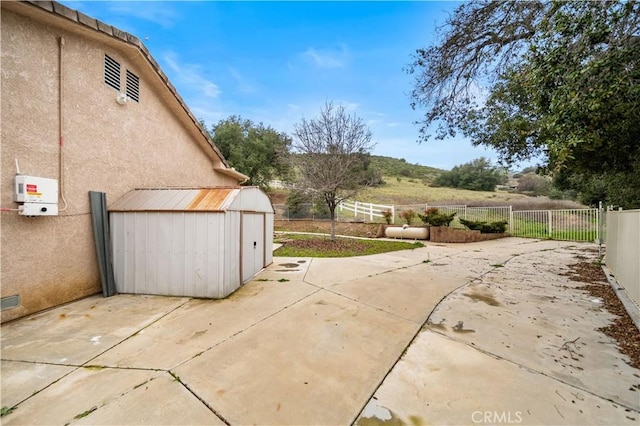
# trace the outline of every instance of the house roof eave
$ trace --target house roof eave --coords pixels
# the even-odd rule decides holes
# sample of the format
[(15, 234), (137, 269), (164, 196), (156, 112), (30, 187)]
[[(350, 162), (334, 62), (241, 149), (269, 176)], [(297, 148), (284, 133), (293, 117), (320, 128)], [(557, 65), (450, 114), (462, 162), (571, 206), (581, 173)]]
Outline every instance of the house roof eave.
[(241, 184), (246, 182), (250, 179), (248, 176), (241, 173), (232, 168), (214, 168), (214, 170), (220, 173), (228, 176), (238, 180), (238, 183)]

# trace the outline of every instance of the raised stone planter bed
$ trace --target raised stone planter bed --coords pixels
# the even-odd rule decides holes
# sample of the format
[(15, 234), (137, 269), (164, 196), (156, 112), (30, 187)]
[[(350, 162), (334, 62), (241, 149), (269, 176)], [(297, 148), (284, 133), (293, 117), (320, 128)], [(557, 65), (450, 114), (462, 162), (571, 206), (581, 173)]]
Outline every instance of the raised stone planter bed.
[(508, 237), (509, 233), (487, 233), (483, 234), (476, 230), (465, 230), (446, 227), (430, 227), (430, 242), (449, 243), (466, 243), (484, 241)]

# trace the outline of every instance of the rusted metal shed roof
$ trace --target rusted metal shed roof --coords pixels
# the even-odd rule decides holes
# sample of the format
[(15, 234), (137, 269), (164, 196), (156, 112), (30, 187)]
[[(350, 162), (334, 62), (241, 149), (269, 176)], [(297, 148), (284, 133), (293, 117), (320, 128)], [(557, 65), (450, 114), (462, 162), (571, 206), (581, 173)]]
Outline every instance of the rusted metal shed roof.
[(257, 187), (239, 187), (233, 188), (221, 188), (136, 189), (129, 192), (109, 206), (108, 210), (112, 212), (141, 211), (188, 211), (221, 212), (229, 210), (240, 211), (273, 212), (273, 207), (268, 196)]

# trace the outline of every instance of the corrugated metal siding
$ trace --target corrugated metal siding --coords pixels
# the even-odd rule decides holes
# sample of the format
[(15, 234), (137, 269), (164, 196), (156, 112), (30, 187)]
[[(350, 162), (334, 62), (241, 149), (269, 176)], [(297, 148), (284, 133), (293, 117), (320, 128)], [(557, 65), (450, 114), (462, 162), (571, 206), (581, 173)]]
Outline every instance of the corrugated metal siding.
[(239, 282), (230, 283), (224, 279), (224, 272), (230, 267), (226, 257), (227, 243), (228, 239), (233, 237), (233, 230), (226, 227), (227, 214), (210, 215), (207, 227), (207, 239), (209, 250), (205, 252), (202, 252), (203, 258), (201, 262), (209, 268), (207, 272), (207, 286), (209, 287), (205, 293), (207, 297), (221, 298), (228, 295), (239, 287)]
[(243, 187), (239, 194), (233, 198), (229, 198), (230, 203), (228, 210), (274, 213), (274, 209), (268, 196), (257, 187)]
[(119, 292), (126, 293), (218, 298), (226, 296), (239, 287), (239, 279), (234, 282), (224, 280), (226, 245), (226, 215), (222, 213), (159, 213), (155, 212), (121, 213), (114, 213), (110, 216), (114, 230), (113, 246), (116, 286)]
[(131, 191), (116, 201), (109, 207), (109, 211), (225, 211), (229, 210), (238, 211), (268, 212), (273, 213), (273, 207), (267, 195), (256, 187), (243, 187), (239, 188), (214, 188), (192, 189), (139, 189)]
[(123, 269), (124, 261), (124, 242), (122, 241), (124, 237), (123, 225), (124, 217), (123, 213), (109, 213), (110, 226), (112, 231), (111, 239), (112, 249), (112, 256), (114, 272), (114, 279), (116, 283), (116, 291), (122, 292), (122, 283), (124, 283)]
[(201, 189), (195, 196), (185, 210), (210, 211), (224, 210), (223, 205), (225, 201), (235, 190), (229, 189)]
[(273, 263), (274, 226), (274, 213), (266, 213), (265, 216), (265, 267)]
[(235, 211), (225, 212), (225, 228), (227, 231), (227, 237), (224, 248), (225, 266), (223, 280), (225, 283), (225, 291), (231, 292), (238, 288), (241, 284), (240, 265), (240, 235), (241, 213)]
[(204, 189), (144, 189), (134, 190), (129, 192), (112, 204), (109, 208), (110, 211), (221, 211), (225, 210), (225, 201), (231, 195), (235, 194), (238, 190), (231, 188), (208, 188)]
[[(111, 206), (110, 218), (112, 225), (112, 248), (114, 255), (114, 272), (117, 290), (122, 293), (152, 294), (197, 297), (220, 298), (225, 297), (240, 287), (243, 275), (248, 278), (272, 262), (273, 228), (273, 210), (269, 198), (257, 188), (243, 188), (190, 189), (164, 190), (137, 190), (130, 192)], [(254, 241), (261, 245), (259, 259), (246, 267), (247, 274), (242, 273), (242, 213), (247, 213), (249, 217), (260, 217), (259, 224), (248, 225), (244, 232), (252, 247)], [(255, 213), (253, 209), (261, 209), (267, 211)]]

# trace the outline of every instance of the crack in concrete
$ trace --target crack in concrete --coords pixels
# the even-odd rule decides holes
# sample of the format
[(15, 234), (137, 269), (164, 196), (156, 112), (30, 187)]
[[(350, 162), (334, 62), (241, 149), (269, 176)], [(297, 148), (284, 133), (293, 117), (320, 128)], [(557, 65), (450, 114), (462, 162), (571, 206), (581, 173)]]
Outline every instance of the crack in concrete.
[(221, 414), (211, 406), (202, 398), (185, 383), (181, 380), (179, 376), (170, 371), (167, 372), (182, 386), (191, 394), (203, 404), (208, 409), (226, 425), (231, 426), (231, 423)]
[(108, 368), (113, 369), (128, 369), (150, 371), (160, 371), (164, 372), (167, 370), (157, 369), (127, 368), (119, 367), (112, 367), (88, 364), (93, 360), (110, 350), (118, 346), (131, 338), (143, 330), (149, 327), (176, 310), (188, 303), (191, 299), (187, 299), (185, 302), (175, 307), (159, 317), (140, 328), (130, 335), (115, 343), (93, 357), (80, 364), (70, 364), (47, 362), (43, 362), (19, 360), (2, 359), (2, 361), (19, 362), (29, 363), (72, 367), (73, 369), (50, 383), (46, 386), (34, 392), (30, 395), (14, 405), (16, 407), (57, 383), (82, 368), (97, 368), (104, 369)]
[[(465, 345), (471, 348), (495, 359), (505, 361), (517, 366), (531, 373), (538, 374), (549, 378), (553, 380), (589, 394), (602, 400), (617, 404), (635, 413), (640, 413), (636, 408), (629, 407), (624, 404), (602, 396), (585, 389), (576, 386), (537, 370), (485, 350), (459, 339), (454, 338), (448, 335), (425, 327), (438, 307), (453, 293), (475, 282), (482, 282), (483, 277), (501, 267), (495, 266), (489, 270), (455, 288), (442, 297), (434, 306), (430, 313), (401, 353), (376, 386), (361, 408), (350, 423), (353, 426), (364, 411), (386, 379), (401, 360), (414, 342), (423, 331), (437, 334), (451, 340)], [(503, 263), (503, 266), (515, 258), (542, 252), (562, 250), (573, 247), (575, 245), (568, 245), (555, 248), (547, 248), (529, 251), (521, 253), (513, 254)], [(469, 250), (464, 251), (444, 256), (440, 259), (471, 252)], [(533, 243), (528, 241), (520, 244), (522, 245)], [(540, 239), (534, 242), (540, 242)]]

